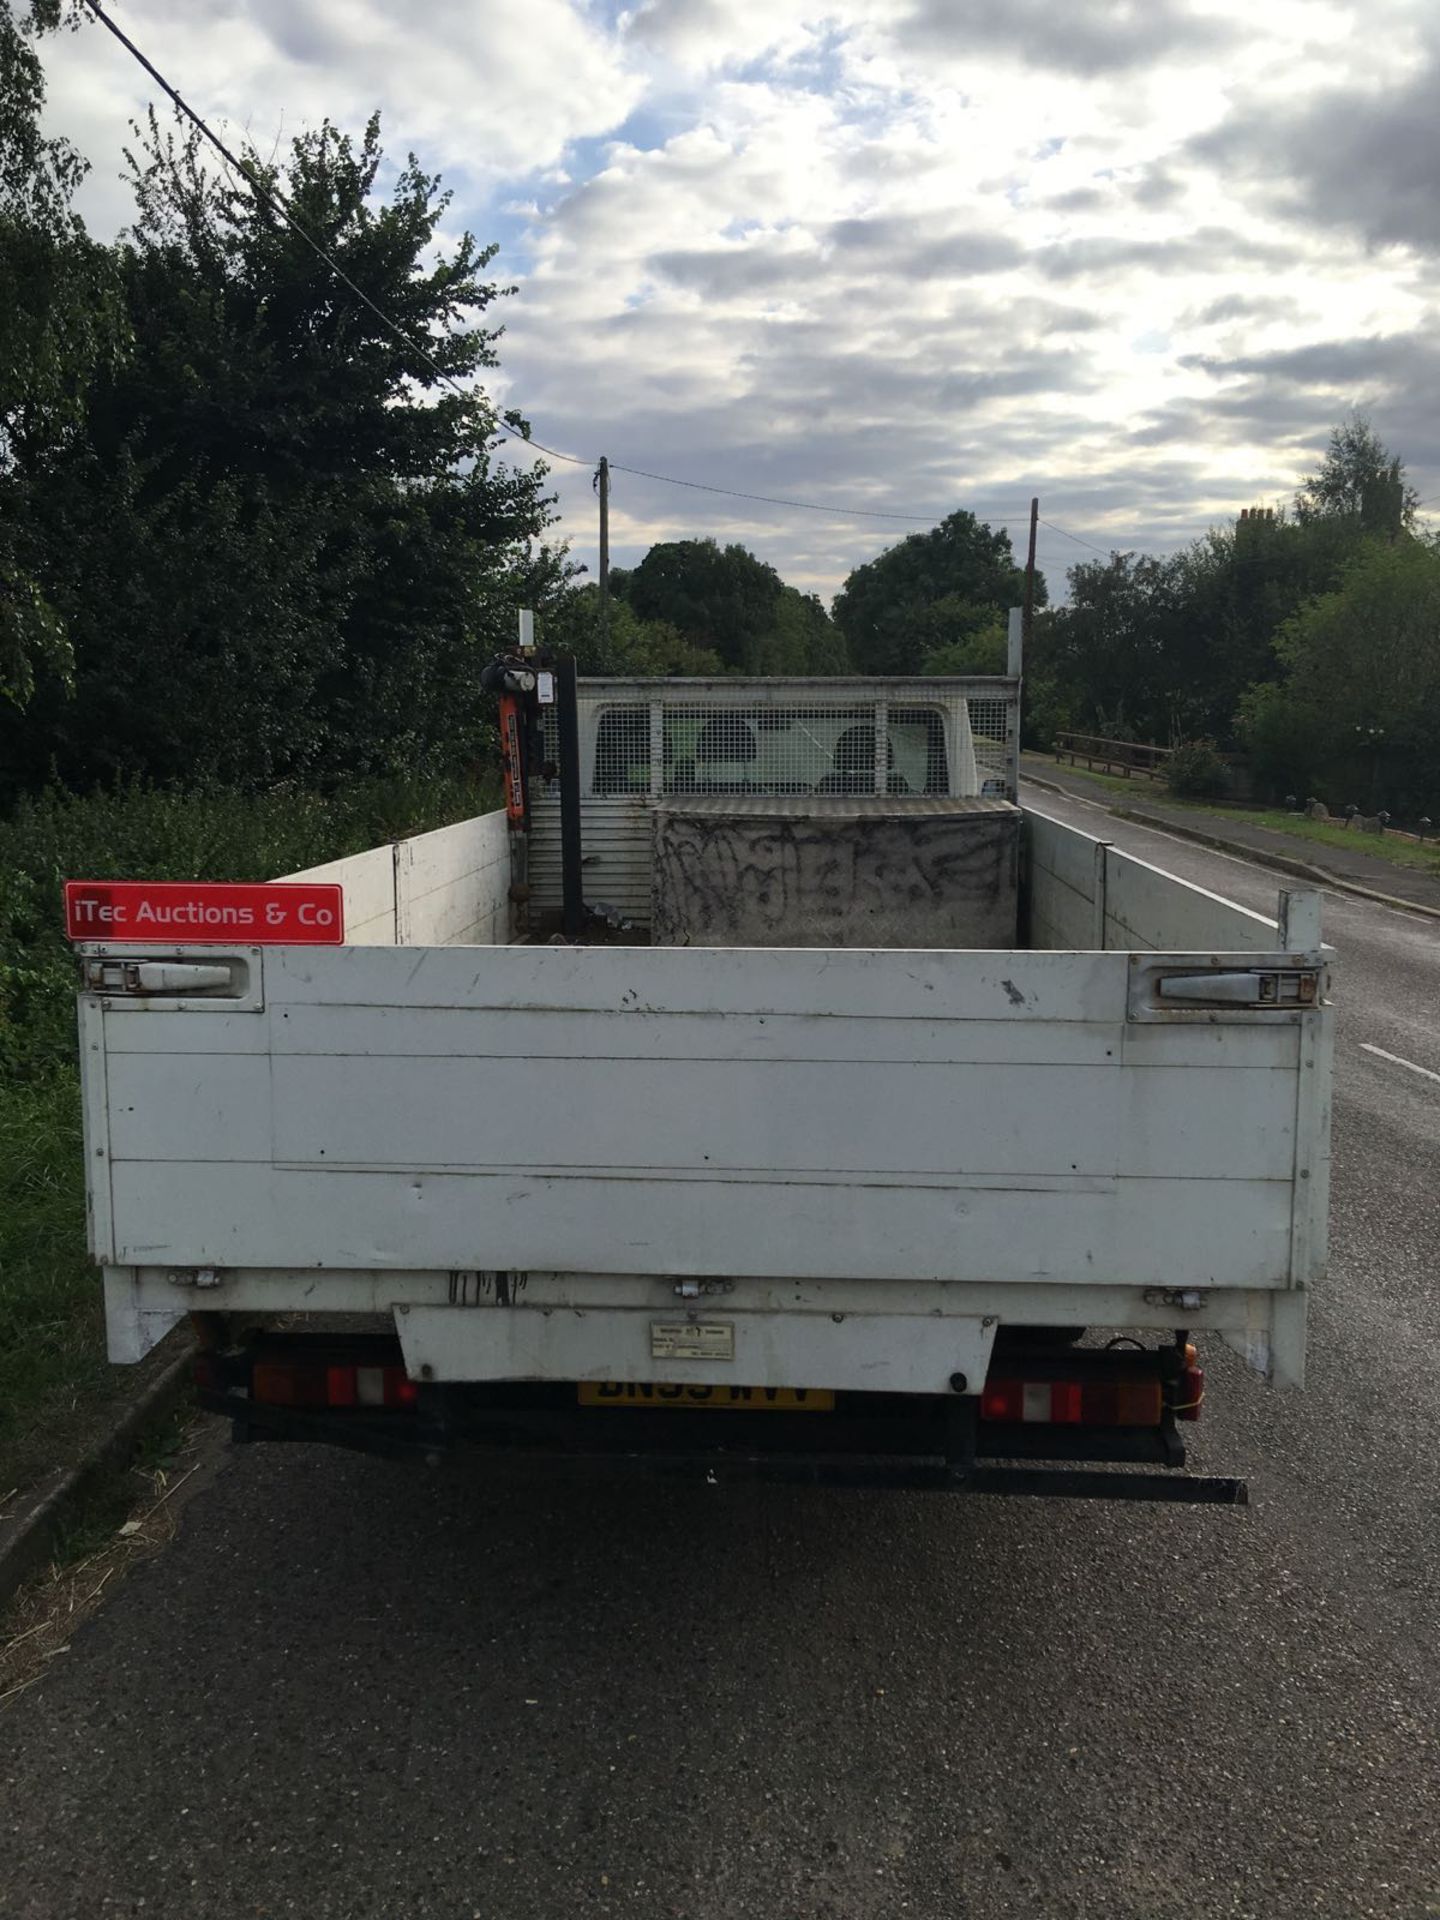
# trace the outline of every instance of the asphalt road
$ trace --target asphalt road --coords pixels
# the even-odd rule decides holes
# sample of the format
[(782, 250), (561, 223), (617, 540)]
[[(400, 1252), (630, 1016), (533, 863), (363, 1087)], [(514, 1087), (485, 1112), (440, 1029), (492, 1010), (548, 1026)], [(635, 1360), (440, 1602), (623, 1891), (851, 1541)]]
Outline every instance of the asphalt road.
[[(120, 1915), (555, 1920), (564, 1915), (817, 1917), (1108, 1916), (1115, 1920), (1440, 1914), (1440, 1610), (1437, 1606), (1440, 1378), (1440, 1082), (1365, 1050), (1366, 1043), (1440, 1075), (1440, 923), (1337, 900), (1327, 922), (1341, 956), (1332, 1279), (1313, 1311), (1309, 1392), (1272, 1395), (1216, 1350), (1195, 1465), (1250, 1477), (1250, 1511), (758, 1490), (488, 1484), (470, 1468), (420, 1472), (319, 1450), (255, 1448), (228, 1455), (167, 1553), (132, 1575), (43, 1682), (0, 1711), (0, 1911), (10, 1920)], [(1116, 822), (1110, 837), (1201, 882), (1263, 907), (1275, 883), (1225, 858)], [(1091, 809), (1041, 795), (1044, 808), (1093, 826)]]

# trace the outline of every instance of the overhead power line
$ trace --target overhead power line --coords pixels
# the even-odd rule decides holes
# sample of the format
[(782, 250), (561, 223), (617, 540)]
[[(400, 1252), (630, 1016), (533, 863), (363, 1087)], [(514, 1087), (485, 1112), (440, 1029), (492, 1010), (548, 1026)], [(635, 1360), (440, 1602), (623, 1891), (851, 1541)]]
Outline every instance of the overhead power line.
[(1093, 542), (1072, 533), (1045, 519), (1041, 518), (1039, 524), (1082, 546), (1098, 553), (1105, 554), (1113, 550), (1100, 547)]
[(612, 461), (609, 468), (613, 472), (621, 472), (670, 485), (722, 495), (727, 497), (786, 507), (799, 510), (838, 514), (844, 516), (877, 518), (917, 525), (930, 523), (944, 518), (946, 513), (929, 510), (902, 511), (871, 509), (844, 503), (821, 503), (767, 495), (724, 487), (716, 484), (679, 478), (628, 466)]
[[(405, 346), (441, 381), (467, 400), (475, 394), (441, 366), (424, 344), (398, 324), (346, 271), (297, 216), (287, 197), (272, 184), (266, 185), (231, 148), (96, 0), (82, 0), (87, 9), (125, 49), (232, 170), (243, 178), (258, 200), (286, 224), (399, 343)], [(609, 469), (667, 485), (794, 510), (923, 526), (946, 519), (946, 510), (882, 510), (845, 502), (816, 502), (747, 491), (611, 462)], [(549, 446), (507, 424), (494, 429), (500, 438), (564, 463), (593, 468), (596, 460)], [(1047, 521), (1039, 523), (1095, 552), (1107, 551)], [(993, 522), (1004, 526), (1022, 524), (1018, 518)]]

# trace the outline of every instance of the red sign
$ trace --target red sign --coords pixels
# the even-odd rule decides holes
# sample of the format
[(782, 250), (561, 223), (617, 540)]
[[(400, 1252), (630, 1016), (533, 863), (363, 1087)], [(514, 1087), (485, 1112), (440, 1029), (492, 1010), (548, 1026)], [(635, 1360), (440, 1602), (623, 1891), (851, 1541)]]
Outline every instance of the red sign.
[(344, 939), (343, 888), (332, 883), (211, 884), (180, 882), (69, 881), (65, 883), (66, 929), (70, 940), (194, 944), (342, 944)]

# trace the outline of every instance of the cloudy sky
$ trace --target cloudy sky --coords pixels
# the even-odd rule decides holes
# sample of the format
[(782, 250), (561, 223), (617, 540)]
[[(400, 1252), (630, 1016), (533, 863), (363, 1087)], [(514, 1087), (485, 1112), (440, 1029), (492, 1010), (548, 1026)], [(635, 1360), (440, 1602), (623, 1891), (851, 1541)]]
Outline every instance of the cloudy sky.
[[(1421, 0), (725, 0), (119, 0), (112, 12), (198, 109), (264, 148), (325, 115), (356, 127), (379, 105), (392, 153), (412, 148), (455, 188), (454, 222), (502, 245), (495, 271), (515, 281), (496, 392), (552, 447), (718, 487), (820, 503), (827, 512), (764, 505), (616, 473), (611, 523), (615, 561), (634, 559), (654, 540), (707, 534), (746, 542), (797, 584), (829, 595), (858, 560), (960, 505), (1010, 530), (1019, 547), (1032, 492), (1046, 520), (1097, 546), (1166, 551), (1251, 503), (1284, 501), (1350, 407), (1364, 407), (1428, 501), (1440, 483), (1440, 16)], [(117, 168), (127, 123), (154, 91), (116, 43), (95, 26), (46, 42), (51, 118), (94, 162), (82, 206), (95, 231), (113, 232), (127, 216)], [(555, 466), (553, 478), (577, 559), (594, 563), (594, 508), (588, 468)], [(1039, 555), (1054, 588), (1086, 548), (1043, 526)]]

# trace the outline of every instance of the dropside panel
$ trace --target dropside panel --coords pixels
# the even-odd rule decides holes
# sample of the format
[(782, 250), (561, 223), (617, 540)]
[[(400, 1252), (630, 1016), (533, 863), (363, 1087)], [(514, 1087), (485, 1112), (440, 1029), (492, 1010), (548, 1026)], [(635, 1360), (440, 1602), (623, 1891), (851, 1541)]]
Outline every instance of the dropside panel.
[(283, 877), (290, 881), (330, 882), (342, 886), (345, 904), (345, 939), (352, 946), (395, 946), (397, 937), (394, 846), (388, 844)]
[(1031, 947), (1039, 949), (1096, 948), (1115, 951), (1269, 952), (1284, 945), (1276, 922), (1172, 875), (1027, 805), (1023, 823)]
[(341, 885), (345, 899), (347, 944), (354, 946), (438, 945), (503, 943), (510, 938), (510, 859), (506, 814), (502, 809), (285, 877), (292, 881), (327, 881)]
[(504, 944), (509, 938), (510, 851), (507, 818), (502, 810), (399, 842), (396, 848), (398, 944), (423, 947), (459, 944)]

